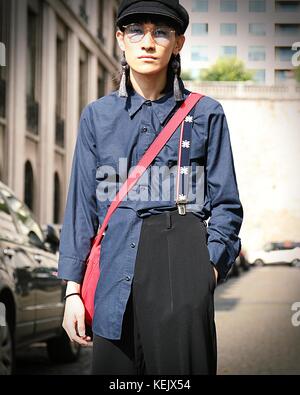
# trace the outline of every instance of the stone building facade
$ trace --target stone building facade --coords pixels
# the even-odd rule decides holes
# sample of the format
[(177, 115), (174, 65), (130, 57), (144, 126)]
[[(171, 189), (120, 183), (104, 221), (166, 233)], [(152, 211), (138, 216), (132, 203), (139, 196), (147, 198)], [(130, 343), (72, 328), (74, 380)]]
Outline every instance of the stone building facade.
[(115, 88), (114, 78), (120, 67), (120, 51), (116, 44), (115, 33), (115, 21), (119, 0), (0, 0), (0, 42), (4, 43), (6, 50), (6, 67), (0, 67), (0, 179), (14, 190), (17, 196), (26, 202), (41, 223), (58, 223), (62, 221), (74, 148), (76, 140), (79, 117), (82, 109), (88, 103), (106, 94)]

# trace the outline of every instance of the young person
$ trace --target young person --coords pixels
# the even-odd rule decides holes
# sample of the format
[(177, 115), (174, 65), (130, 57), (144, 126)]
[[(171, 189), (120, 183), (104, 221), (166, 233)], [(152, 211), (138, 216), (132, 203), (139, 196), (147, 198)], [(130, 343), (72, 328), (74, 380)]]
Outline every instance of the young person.
[[(173, 195), (153, 199), (154, 190), (164, 190), (164, 185), (141, 181), (135, 191), (147, 195), (148, 199), (124, 199), (111, 218), (101, 244), (101, 272), (96, 291), (93, 325), (93, 374), (217, 374), (217, 350), (214, 314), (214, 292), (217, 282), (224, 281), (231, 266), (240, 252), (241, 242), (238, 236), (243, 218), (243, 211), (239, 196), (226, 117), (219, 102), (209, 97), (202, 97), (185, 121), (191, 124), (191, 140), (182, 142), (182, 147), (190, 150), (189, 155), (191, 174), (195, 176), (199, 169), (202, 176), (192, 180), (188, 191), (201, 187), (203, 201), (189, 195), (181, 212)], [(71, 340), (86, 346), (91, 339), (86, 333), (83, 302), (80, 297), (80, 289), (84, 274), (85, 262), (91, 247), (91, 241), (104, 218), (108, 208), (118, 189), (112, 187), (125, 181), (129, 169), (136, 165), (168, 121), (191, 92), (185, 89), (181, 78), (180, 52), (186, 39), (184, 35), (189, 23), (189, 15), (177, 0), (144, 1), (124, 0), (118, 10), (116, 39), (123, 53), (120, 89), (86, 106), (81, 116), (61, 237), (59, 263), (59, 277), (68, 281), (63, 325)], [(172, 169), (177, 164), (180, 132), (178, 128), (151, 165)], [(174, 179), (168, 185), (173, 193), (177, 185)], [(121, 171), (122, 163), (127, 172), (124, 176)], [(105, 194), (112, 189), (109, 199)], [(116, 177), (109, 173), (115, 171)]]

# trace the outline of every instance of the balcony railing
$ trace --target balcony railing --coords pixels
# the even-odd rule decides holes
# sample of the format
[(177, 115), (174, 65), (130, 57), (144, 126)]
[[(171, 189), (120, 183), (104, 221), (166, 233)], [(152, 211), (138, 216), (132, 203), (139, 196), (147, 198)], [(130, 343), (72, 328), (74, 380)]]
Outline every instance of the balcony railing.
[(39, 103), (35, 101), (31, 98), (27, 96), (27, 112), (26, 116), (27, 120), (27, 130), (33, 133), (34, 134), (38, 135), (39, 114)]
[(202, 92), (200, 93), (220, 99), (258, 99), (281, 100), (300, 100), (300, 85), (293, 82), (291, 84), (273, 85), (260, 85), (252, 83), (224, 82), (202, 82), (184, 81), (185, 88), (191, 91)]

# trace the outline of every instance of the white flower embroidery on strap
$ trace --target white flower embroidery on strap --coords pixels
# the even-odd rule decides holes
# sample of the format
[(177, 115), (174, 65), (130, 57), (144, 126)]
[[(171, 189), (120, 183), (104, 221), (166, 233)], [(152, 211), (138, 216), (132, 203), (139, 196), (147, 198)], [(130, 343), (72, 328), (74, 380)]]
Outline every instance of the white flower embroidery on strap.
[(182, 168), (181, 166), (180, 173), (186, 175), (188, 174), (188, 167), (187, 166), (183, 166)]
[(194, 122), (193, 121), (193, 116), (186, 116), (185, 121), (185, 122), (190, 123)]
[(182, 148), (190, 148), (190, 141), (186, 140), (183, 140), (182, 143)]

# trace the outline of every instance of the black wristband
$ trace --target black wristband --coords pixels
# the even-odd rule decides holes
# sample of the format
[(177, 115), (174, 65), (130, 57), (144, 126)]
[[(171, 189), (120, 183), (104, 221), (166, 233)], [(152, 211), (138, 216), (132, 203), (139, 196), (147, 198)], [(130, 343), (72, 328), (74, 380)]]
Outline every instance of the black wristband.
[(65, 301), (68, 297), (76, 295), (81, 296), (81, 294), (79, 293), (73, 293), (66, 295), (64, 298)]

